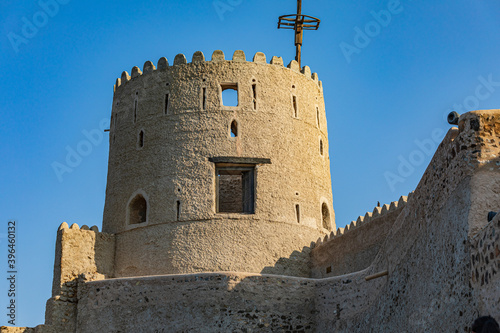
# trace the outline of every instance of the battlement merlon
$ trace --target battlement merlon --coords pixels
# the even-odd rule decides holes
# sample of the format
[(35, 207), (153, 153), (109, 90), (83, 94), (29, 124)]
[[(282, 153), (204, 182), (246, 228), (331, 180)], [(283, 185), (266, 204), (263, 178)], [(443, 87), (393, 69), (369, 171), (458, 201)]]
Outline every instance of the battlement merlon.
[[(114, 88), (114, 92), (115, 92), (129, 81), (141, 76), (157, 71), (166, 70), (174, 66), (191, 65), (198, 65), (204, 63), (209, 63), (205, 59), (204, 55), (201, 51), (197, 51), (193, 54), (191, 63), (188, 63), (184, 54), (178, 54), (175, 56), (173, 66), (170, 66), (168, 60), (164, 57), (160, 58), (157, 63), (157, 67), (150, 61), (146, 61), (143, 66), (143, 70), (136, 66), (132, 68), (131, 75), (126, 71), (122, 72), (121, 78), (117, 78)], [(226, 60), (223, 51), (217, 50), (212, 53), (212, 58), (209, 62), (215, 64), (225, 62), (262, 64), (267, 65), (265, 53), (257, 52), (254, 56), (252, 62), (247, 61), (245, 54), (242, 50), (235, 51), (231, 60)], [(307, 66), (300, 67), (297, 61), (293, 60), (288, 64), (287, 68), (294, 72), (301, 73), (307, 78), (317, 83), (319, 89), (322, 91), (322, 82), (320, 81), (317, 73), (312, 73), (310, 68)], [(275, 66), (284, 67), (283, 59), (280, 57), (273, 56), (269, 64)]]
[(68, 227), (68, 223), (64, 222), (60, 225), (57, 235), (52, 295), (53, 297), (60, 296), (68, 298), (73, 298), (77, 295), (66, 295), (68, 285), (76, 287), (76, 281), (82, 274), (99, 276), (103, 277), (111, 277), (113, 273), (114, 257), (114, 235), (101, 232), (99, 232), (97, 226), (89, 227), (84, 224), (81, 228), (75, 223)]

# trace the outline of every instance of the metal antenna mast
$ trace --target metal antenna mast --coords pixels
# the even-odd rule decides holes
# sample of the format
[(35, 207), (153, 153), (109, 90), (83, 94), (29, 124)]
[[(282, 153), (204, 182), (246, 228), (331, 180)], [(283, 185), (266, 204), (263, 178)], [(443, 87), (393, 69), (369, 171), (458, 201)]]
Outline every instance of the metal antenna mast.
[(297, 14), (283, 15), (279, 17), (278, 29), (291, 29), (295, 30), (296, 59), (301, 69), (301, 50), (303, 38), (303, 30), (316, 30), (319, 28), (320, 20), (314, 17), (306, 15), (302, 15), (302, 0), (297, 0)]

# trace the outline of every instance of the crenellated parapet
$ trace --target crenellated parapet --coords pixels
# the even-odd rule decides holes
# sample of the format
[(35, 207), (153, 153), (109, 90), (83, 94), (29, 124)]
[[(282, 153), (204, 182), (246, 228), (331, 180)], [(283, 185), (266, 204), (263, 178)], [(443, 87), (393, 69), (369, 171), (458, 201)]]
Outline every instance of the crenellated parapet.
[(409, 199), (413, 194), (413, 192), (406, 196), (401, 196), (399, 200), (380, 206), (375, 207), (372, 212), (368, 212), (363, 216), (359, 216), (357, 220), (353, 221), (344, 228), (339, 228), (336, 230), (312, 243), (311, 258), (312, 266), (311, 273), (313, 277), (318, 278), (341, 275), (356, 272), (366, 268), (371, 264), (389, 233), (394, 223), (405, 207)]
[(343, 228), (338, 228), (330, 233), (324, 237), (319, 239), (311, 244), (312, 248), (324, 245), (326, 243), (344, 235), (345, 234), (351, 232), (356, 229), (369, 223), (376, 223), (380, 221), (379, 217), (380, 218), (384, 218), (386, 215), (395, 211), (400, 211), (406, 204), (408, 200), (414, 192), (410, 192), (407, 196), (401, 196), (398, 201), (391, 202), (390, 204), (385, 204), (381, 206), (376, 206), (372, 212), (366, 212), (364, 216), (359, 216), (356, 221), (352, 221)]
[[(235, 51), (231, 60), (226, 60), (223, 51), (217, 50), (213, 52), (210, 62), (206, 60), (204, 55), (201, 51), (197, 51), (193, 54), (190, 64), (184, 54), (177, 54), (172, 65), (169, 65), (167, 58), (163, 57), (159, 59), (156, 68), (152, 61), (145, 61), (142, 71), (139, 67), (134, 66), (131, 71), (131, 75), (126, 71), (122, 72), (121, 77), (116, 79), (114, 90), (115, 91), (129, 82), (138, 77), (159, 71), (172, 69), (172, 67), (183, 66), (195, 66), (203, 64), (219, 64), (225, 62), (229, 62), (267, 65), (266, 55), (261, 52), (257, 52), (251, 61), (247, 61), (244, 51), (239, 50)], [(320, 88), (322, 88), (322, 82), (320, 81), (317, 73), (312, 73), (309, 66), (304, 66), (301, 68), (296, 60), (292, 60), (286, 67), (292, 71), (303, 74), (307, 78), (317, 83)], [(269, 65), (284, 67), (284, 63), (282, 57), (273, 56), (269, 62)]]

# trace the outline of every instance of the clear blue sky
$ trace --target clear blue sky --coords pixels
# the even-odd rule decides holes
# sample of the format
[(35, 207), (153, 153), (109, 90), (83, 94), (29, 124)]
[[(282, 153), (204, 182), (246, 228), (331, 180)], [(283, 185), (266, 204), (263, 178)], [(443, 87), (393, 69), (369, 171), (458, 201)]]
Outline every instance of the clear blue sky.
[[(18, 262), (19, 268), (17, 325), (33, 326), (44, 322), (45, 301), (51, 296), (51, 289), (56, 231), (61, 222), (101, 226), (106, 182), (108, 145), (107, 134), (90, 146), (81, 146), (86, 139), (82, 132), (100, 128), (100, 121), (110, 117), (114, 81), (122, 72), (166, 56), (172, 64), (176, 53), (184, 53), (189, 60), (196, 50), (203, 51), (208, 60), (215, 49), (222, 49), (228, 59), (236, 49), (243, 49), (250, 60), (257, 51), (265, 52), (269, 60), (273, 55), (282, 56), (287, 64), (294, 56), (293, 31), (276, 29), (278, 15), (294, 13), (296, 0), (96, 1), (60, 1), (59, 8), (45, 5), (51, 1), (22, 1), (4, 0), (0, 5), (1, 28), (0, 39), (1, 156), (0, 249), (0, 309), (7, 307), (6, 262), (6, 229), (9, 218), (18, 220)], [(388, 203), (414, 190), (442, 136), (449, 127), (444, 118), (451, 109), (500, 109), (500, 2), (481, 0), (437, 1), (433, 0), (369, 1), (304, 0), (303, 13), (322, 18), (320, 30), (304, 34), (303, 60), (323, 81), (329, 132), (333, 192), (337, 226), (341, 227), (374, 208), (377, 202)], [(68, 149), (77, 148), (90, 150), (59, 180), (52, 167), (55, 161), (64, 164)], [(6, 317), (2, 309), (0, 324), (6, 324)]]

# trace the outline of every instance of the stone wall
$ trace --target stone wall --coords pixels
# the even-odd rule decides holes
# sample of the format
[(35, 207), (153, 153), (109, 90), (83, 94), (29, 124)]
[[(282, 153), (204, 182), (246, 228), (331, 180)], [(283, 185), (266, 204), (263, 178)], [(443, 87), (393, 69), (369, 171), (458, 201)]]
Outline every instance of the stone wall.
[(47, 302), (45, 317), (46, 330), (52, 329), (56, 332), (73, 332), (76, 328), (78, 286), (80, 282), (102, 279), (112, 276), (114, 263), (114, 236), (109, 234), (99, 232), (96, 226), (91, 229), (85, 225), (80, 229), (77, 224), (73, 224), (70, 229), (64, 222), (59, 228), (57, 235), (53, 282), (52, 297)]
[[(351, 301), (339, 304), (340, 316), (322, 316), (317, 321), (317, 331), (355, 332), (468, 332), (474, 319), (480, 315), (490, 314), (499, 320), (497, 279), (492, 273), (493, 285), (485, 287), (472, 282), (472, 269), (470, 236), (487, 225), (487, 211), (480, 211), (477, 207), (494, 207), (496, 195), (491, 196), (489, 192), (495, 192), (496, 181), (500, 176), (500, 131), (499, 124), (500, 110), (474, 111), (461, 116), (458, 129), (451, 129), (439, 147), (415, 191), (393, 225), (387, 238), (368, 270), (371, 274), (388, 270), (388, 275), (366, 282), (363, 287), (369, 290), (367, 296), (360, 296), (368, 304), (361, 313), (349, 309)], [(490, 257), (492, 252), (493, 231), (490, 226), (481, 236), (488, 240), (490, 249), (484, 254), (484, 243), (475, 250)], [(486, 170), (494, 180), (489, 183), (476, 181), (475, 177)], [(319, 313), (331, 311), (332, 305), (317, 303)], [(481, 266), (479, 257), (480, 275), (486, 277), (487, 270), (494, 268)], [(491, 287), (492, 297), (484, 297)], [(329, 302), (336, 302), (334, 292)], [(355, 288), (351, 294), (359, 295)]]
[(399, 201), (377, 207), (372, 212), (368, 212), (363, 216), (359, 216), (357, 221), (353, 221), (344, 228), (340, 228), (313, 245), (311, 252), (311, 276), (315, 278), (322, 278), (342, 275), (362, 270), (370, 266), (387, 237), (394, 223), (406, 204), (407, 197), (401, 197)]
[(310, 277), (310, 267), (309, 246), (311, 241), (323, 235), (319, 231), (303, 225), (260, 220), (251, 215), (234, 214), (233, 218), (227, 216), (209, 220), (159, 224), (141, 229), (134, 229), (116, 234), (116, 256), (114, 270), (114, 277), (126, 277), (148, 275), (176, 274), (202, 272), (232, 271), (286, 275), (306, 277)]
[(84, 283), (78, 305), (78, 333), (106, 332), (110, 333), (125, 332), (198, 332), (202, 333), (217, 332), (309, 332), (314, 331), (314, 314), (315, 280), (272, 275), (260, 275), (229, 272), (225, 273), (212, 273), (113, 279)]
[[(471, 280), (480, 313), (486, 315), (492, 315), (500, 318), (500, 223), (500, 214), (497, 214), (495, 218), (485, 227), (470, 239), (472, 267)], [(500, 201), (498, 204), (500, 208)]]

